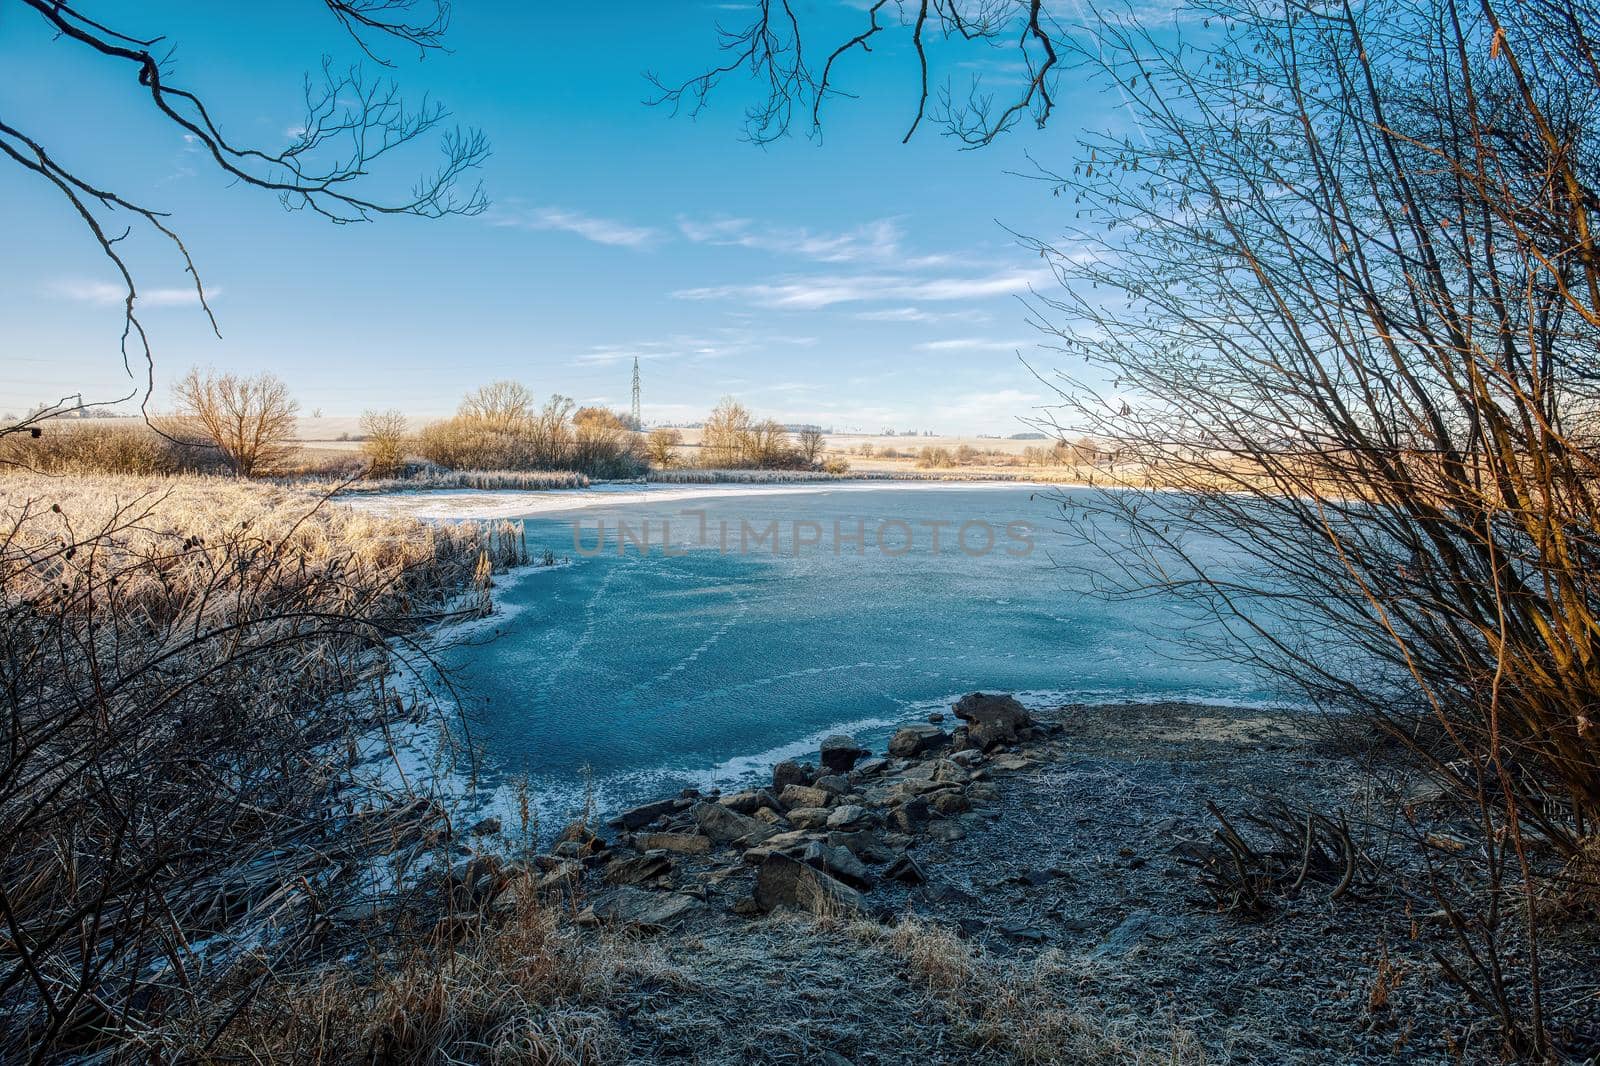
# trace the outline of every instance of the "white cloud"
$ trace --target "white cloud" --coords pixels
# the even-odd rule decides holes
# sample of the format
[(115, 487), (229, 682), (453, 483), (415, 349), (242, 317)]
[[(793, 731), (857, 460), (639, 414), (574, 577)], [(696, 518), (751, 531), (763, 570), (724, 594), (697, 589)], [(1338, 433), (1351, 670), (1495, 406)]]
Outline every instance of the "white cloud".
[(898, 308), (880, 309), (858, 312), (852, 317), (864, 321), (936, 323), (962, 321), (977, 323), (989, 321), (991, 317), (987, 312), (972, 310), (942, 312), (932, 311), (917, 307), (908, 306)]
[(958, 351), (962, 350), (1009, 351), (1032, 347), (1036, 342), (1032, 340), (1003, 340), (969, 337), (945, 339), (918, 344), (916, 348), (926, 351)]
[(642, 361), (683, 359), (693, 361), (716, 359), (762, 351), (774, 346), (808, 347), (817, 343), (817, 337), (764, 333), (744, 327), (724, 327), (709, 331), (708, 335), (676, 335), (666, 339), (617, 344), (598, 344), (572, 357), (578, 363), (603, 366), (629, 362), (636, 358)]
[(679, 217), (679, 231), (690, 241), (720, 246), (733, 246), (799, 256), (822, 262), (871, 263), (905, 269), (919, 269), (941, 265), (951, 261), (949, 256), (911, 256), (903, 246), (904, 233), (895, 219), (881, 219), (847, 230), (831, 233), (813, 231), (803, 227), (777, 227), (760, 225), (748, 219), (728, 217), (704, 220)]
[(687, 300), (743, 300), (764, 307), (793, 310), (814, 310), (844, 303), (889, 300), (954, 301), (1020, 293), (1055, 276), (1047, 269), (1005, 271), (979, 276), (929, 278), (908, 278), (902, 275), (807, 276), (784, 279), (773, 283), (700, 287), (674, 291), (671, 296)]
[(662, 236), (660, 231), (651, 227), (637, 226), (568, 209), (547, 206), (534, 208), (499, 212), (490, 218), (490, 223), (496, 226), (540, 231), (555, 230), (573, 233), (593, 242), (606, 245), (637, 248), (651, 244)]
[[(111, 283), (73, 279), (65, 279), (51, 283), (47, 290), (54, 296), (76, 302), (102, 306), (122, 305), (126, 297), (126, 291), (122, 286)], [(152, 307), (199, 306), (199, 296), (194, 287), (141, 289), (137, 293), (136, 307)], [(220, 295), (223, 290), (219, 287), (209, 287), (205, 293), (208, 300)]]

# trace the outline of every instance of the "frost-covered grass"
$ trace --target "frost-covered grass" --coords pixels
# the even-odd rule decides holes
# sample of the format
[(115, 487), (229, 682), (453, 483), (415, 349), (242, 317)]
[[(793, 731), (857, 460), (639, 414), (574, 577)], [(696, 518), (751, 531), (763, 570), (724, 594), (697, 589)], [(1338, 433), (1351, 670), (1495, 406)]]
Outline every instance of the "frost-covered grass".
[(393, 784), (370, 772), (371, 741), (424, 712), (388, 684), (394, 659), (417, 656), (419, 629), (482, 608), (492, 570), (524, 561), (520, 527), (507, 523), (442, 526), (356, 511), (313, 492), (220, 477), (54, 477), (0, 475), (0, 688), (8, 699), (0, 729), (0, 884), (9, 921), (26, 936), (0, 938), (0, 973), (32, 975), (0, 996), (0, 1029), (55, 1058), (97, 1057), (119, 1040), (139, 1040), (143, 1058), (165, 1058), (166, 1026), (213, 1008), (211, 998), (230, 982), (259, 982), (298, 968), (330, 916), (367, 904), (356, 871), (398, 847), (418, 847), (446, 818), (425, 780)]
[(652, 470), (646, 476), (647, 482), (663, 484), (781, 484), (817, 482), (864, 481), (1000, 481), (1031, 482), (1050, 479), (1040, 477), (1039, 471), (955, 470), (853, 470), (841, 473), (801, 470), (718, 469), (673, 468)]
[(582, 488), (590, 486), (590, 477), (577, 472), (563, 471), (471, 470), (428, 470), (406, 477), (362, 480), (317, 478), (292, 481), (287, 484), (311, 490), (336, 491), (352, 494), (453, 489), (509, 490), (535, 491)]

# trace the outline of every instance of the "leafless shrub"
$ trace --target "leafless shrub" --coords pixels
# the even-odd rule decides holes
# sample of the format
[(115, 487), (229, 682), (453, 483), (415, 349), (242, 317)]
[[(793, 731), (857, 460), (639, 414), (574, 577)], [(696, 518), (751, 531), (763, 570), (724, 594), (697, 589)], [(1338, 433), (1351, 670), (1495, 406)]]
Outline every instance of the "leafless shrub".
[(646, 461), (637, 434), (630, 430), (620, 415), (597, 407), (575, 410), (572, 399), (554, 394), (540, 410), (533, 409), (531, 392), (515, 382), (499, 382), (468, 395), (455, 416), (424, 427), (416, 439), (417, 452), (432, 463), (455, 470), (576, 470), (587, 476), (603, 478), (634, 478), (643, 472)]
[(646, 451), (650, 464), (657, 469), (665, 469), (677, 465), (679, 461), (677, 450), (682, 444), (682, 435), (679, 430), (667, 428), (657, 428), (649, 434), (646, 443)]
[(393, 478), (398, 474), (404, 464), (409, 422), (403, 412), (393, 409), (382, 411), (371, 410), (363, 412), (359, 423), (364, 437), (361, 449), (369, 464), (368, 473), (372, 478)]
[(298, 405), (281, 380), (267, 373), (249, 377), (191, 369), (173, 388), (177, 414), (163, 421), (163, 431), (188, 445), (214, 447), (238, 477), (248, 477), (276, 472), (293, 453)]
[(373, 864), (402, 846), (424, 847), (424, 833), (446, 828), (445, 813), (385, 755), (387, 741), (414, 710), (388, 681), (392, 662), (419, 653), (410, 636), (422, 625), (482, 609), (489, 569), (522, 560), (519, 532), (510, 526), (437, 528), (356, 514), (306, 494), (236, 482), (10, 478), (0, 483), (0, 677), (6, 710), (0, 736), (0, 976), (0, 1029), (8, 1046), (46, 1058), (90, 1055), (133, 1043), (160, 1058), (173, 1030), (203, 1017), (215, 1039), (260, 985), (316, 953), (336, 917), (388, 893)]
[(1353, 839), (1347, 821), (1309, 810), (1299, 812), (1280, 800), (1268, 800), (1239, 817), (1259, 831), (1266, 842), (1251, 842), (1213, 802), (1206, 805), (1219, 824), (1210, 846), (1196, 848), (1179, 859), (1197, 871), (1199, 884), (1220, 911), (1258, 917), (1274, 911), (1281, 897), (1293, 896), (1312, 885), (1323, 885), (1330, 901), (1352, 896), (1373, 882), (1373, 866)]

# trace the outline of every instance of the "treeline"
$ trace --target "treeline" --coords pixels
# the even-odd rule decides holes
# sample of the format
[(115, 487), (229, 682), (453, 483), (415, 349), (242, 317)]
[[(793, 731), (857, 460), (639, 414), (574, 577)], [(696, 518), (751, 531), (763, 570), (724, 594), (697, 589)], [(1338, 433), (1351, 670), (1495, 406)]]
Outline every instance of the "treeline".
[[(807, 426), (792, 434), (781, 424), (771, 419), (757, 421), (748, 409), (731, 397), (724, 397), (705, 420), (696, 465), (704, 469), (821, 470), (842, 474), (849, 466), (841, 460), (823, 461), (824, 436), (819, 427)], [(680, 450), (682, 435), (676, 429), (658, 429), (651, 433), (647, 442), (647, 453), (653, 466), (662, 469), (685, 465)]]
[(390, 477), (400, 472), (407, 454), (414, 454), (438, 466), (454, 470), (573, 471), (598, 479), (641, 477), (648, 467), (643, 442), (624, 417), (606, 407), (578, 406), (571, 398), (556, 394), (536, 408), (533, 393), (520, 383), (504, 381), (481, 387), (464, 398), (455, 416), (425, 426), (413, 439), (405, 435), (406, 418), (397, 411), (367, 412), (362, 416), (363, 451), (370, 460), (373, 476)]
[(641, 477), (652, 467), (845, 472), (844, 460), (824, 461), (822, 430), (810, 426), (793, 433), (772, 419), (758, 420), (732, 397), (723, 399), (707, 418), (695, 461), (685, 461), (682, 434), (670, 428), (641, 434), (624, 415), (600, 406), (581, 406), (559, 393), (538, 404), (531, 390), (517, 382), (500, 380), (465, 395), (454, 415), (414, 430), (401, 410), (367, 410), (360, 418), (359, 455), (308, 456), (296, 439), (299, 404), (275, 375), (240, 376), (194, 369), (174, 385), (172, 410), (149, 420), (75, 420), (46, 423), (37, 436), (17, 435), (0, 440), (0, 464), (51, 474), (232, 474), (239, 477), (327, 476), (438, 481), (441, 477), (464, 472), (496, 472), (509, 476), (542, 471), (575, 478), (624, 479)]

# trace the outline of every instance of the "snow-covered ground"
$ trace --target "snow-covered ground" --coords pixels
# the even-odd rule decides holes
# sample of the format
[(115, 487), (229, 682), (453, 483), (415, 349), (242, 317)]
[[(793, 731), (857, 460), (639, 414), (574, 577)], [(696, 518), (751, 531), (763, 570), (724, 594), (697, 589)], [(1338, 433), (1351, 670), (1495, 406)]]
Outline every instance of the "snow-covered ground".
[(585, 489), (525, 491), (464, 489), (366, 494), (343, 497), (342, 502), (354, 508), (387, 516), (408, 516), (426, 520), (447, 521), (533, 517), (604, 506), (670, 504), (699, 500), (749, 496), (766, 497), (811, 494), (907, 492), (966, 492), (988, 490), (1048, 489), (1060, 486), (1017, 482), (950, 482), (865, 480), (783, 484), (604, 484)]

